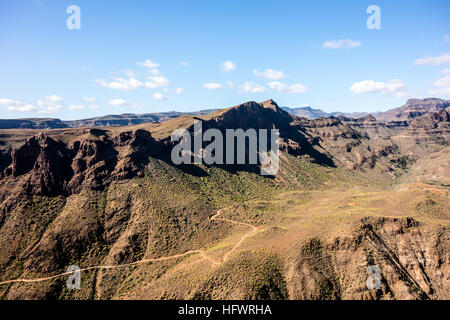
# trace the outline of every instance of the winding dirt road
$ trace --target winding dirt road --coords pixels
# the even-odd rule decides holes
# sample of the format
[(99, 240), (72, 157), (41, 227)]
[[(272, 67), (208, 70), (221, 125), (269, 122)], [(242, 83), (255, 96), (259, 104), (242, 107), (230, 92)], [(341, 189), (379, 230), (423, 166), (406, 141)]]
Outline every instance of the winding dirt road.
[(87, 271), (95, 269), (107, 270), (153, 262), (172, 260), (194, 254), (199, 254), (213, 265), (218, 266), (227, 261), (228, 257), (241, 245), (243, 241), (255, 232), (263, 227), (256, 227), (250, 224), (229, 219), (219, 217), (222, 213), (224, 209), (218, 209), (216, 214), (210, 217), (210, 220), (229, 222), (229, 223), (246, 226), (251, 228), (251, 230), (242, 236), (235, 246), (227, 252), (225, 254), (220, 262), (210, 257), (202, 250), (192, 250), (181, 254), (157, 258), (145, 259), (129, 263), (116, 265), (101, 265), (88, 267), (75, 271), (66, 272), (47, 277), (30, 279), (17, 279), (0, 282), (0, 285), (22, 282), (23, 283), (30, 283), (46, 281), (65, 276), (69, 276), (77, 272)]

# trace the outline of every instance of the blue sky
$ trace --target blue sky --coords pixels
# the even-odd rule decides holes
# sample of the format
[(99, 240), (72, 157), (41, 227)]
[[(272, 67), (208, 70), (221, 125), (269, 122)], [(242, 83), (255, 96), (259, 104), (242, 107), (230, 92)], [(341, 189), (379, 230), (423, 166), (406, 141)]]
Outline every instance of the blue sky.
[[(201, 0), (179, 1), (92, 1), (2, 0), (0, 4), (0, 118), (50, 117), (73, 119), (128, 112), (139, 113), (176, 110), (181, 111), (228, 107), (250, 100), (261, 101), (272, 98), (281, 105), (291, 107), (309, 105), (328, 111), (375, 111), (400, 106), (410, 97), (432, 97), (450, 98), (450, 2), (446, 0), (416, 1), (341, 0), (325, 1)], [(381, 11), (381, 30), (369, 30), (366, 25), (368, 5), (377, 5)], [(76, 4), (81, 9), (81, 29), (68, 30), (66, 8)]]

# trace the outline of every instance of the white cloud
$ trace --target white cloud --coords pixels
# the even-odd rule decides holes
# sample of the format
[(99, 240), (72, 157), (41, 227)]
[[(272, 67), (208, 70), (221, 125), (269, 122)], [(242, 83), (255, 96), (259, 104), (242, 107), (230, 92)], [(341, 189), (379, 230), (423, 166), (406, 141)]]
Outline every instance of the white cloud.
[(167, 99), (163, 94), (156, 92), (158, 93), (155, 93), (153, 94), (153, 98), (159, 100), (167, 100)]
[[(430, 94), (437, 95), (446, 96), (450, 95), (450, 75), (447, 75), (437, 80), (432, 84), (435, 88), (434, 88), (429, 91)], [(445, 69), (448, 70), (450, 69)]]
[(371, 80), (366, 80), (354, 83), (350, 88), (350, 91), (357, 94), (378, 93), (382, 93), (393, 94), (396, 98), (401, 98), (409, 96), (406, 85), (401, 81), (397, 79), (394, 79), (388, 82), (378, 82)]
[(131, 104), (127, 102), (123, 99), (115, 99), (108, 102), (108, 104), (115, 106), (128, 106)]
[(450, 42), (450, 35), (444, 35), (444, 37), (445, 41)]
[(0, 105), (6, 106), (8, 110), (12, 111), (27, 112), (36, 112), (42, 114), (51, 114), (56, 113), (62, 110), (63, 106), (57, 104), (56, 102), (64, 100), (58, 96), (52, 95), (48, 96), (44, 97), (44, 99), (37, 101), (37, 106), (30, 104), (25, 104), (19, 101), (6, 98), (0, 98)]
[(223, 72), (228, 72), (236, 69), (236, 64), (233, 62), (229, 60), (224, 62), (220, 65), (222, 73)]
[(151, 81), (145, 81), (145, 87), (148, 88), (154, 89), (155, 88), (166, 87), (170, 85), (170, 82), (166, 77), (162, 76), (153, 76), (151, 77), (147, 77), (147, 79)]
[(43, 104), (41, 100), (38, 101), (39, 108), (37, 112), (43, 114), (52, 114), (57, 113), (63, 110), (63, 106), (59, 105), (46, 103), (45, 101)]
[(450, 54), (448, 53), (447, 53), (440, 56), (423, 58), (415, 60), (414, 65), (428, 65), (432, 66), (439, 65), (446, 65), (450, 64)]
[(95, 102), (96, 98), (95, 100), (95, 97), (90, 97), (84, 96), (83, 99), (84, 101), (89, 102)]
[(282, 72), (284, 71), (269, 69), (265, 69), (265, 70), (261, 72), (256, 69), (254, 69), (253, 72), (256, 77), (258, 77), (270, 80), (278, 80), (286, 77), (286, 75)]
[(439, 87), (450, 87), (450, 75), (445, 76), (437, 80), (433, 83), (434, 86)]
[(115, 81), (109, 82), (107, 82), (102, 79), (98, 79), (97, 82), (98, 82), (100, 86), (118, 90), (131, 91), (144, 86), (144, 83), (134, 78), (125, 79), (121, 78), (114, 78)]
[(19, 101), (6, 98), (0, 98), (0, 105), (15, 107), (18, 107), (22, 105), (23, 104)]
[(49, 95), (51, 96), (47, 96), (42, 100), (37, 100), (37, 106), (30, 104), (25, 104), (19, 101), (6, 98), (0, 98), (0, 105), (6, 106), (8, 110), (12, 111), (27, 112), (36, 112), (42, 114), (49, 114), (56, 113), (62, 110), (63, 106), (57, 104), (52, 101), (60, 101), (63, 99), (56, 96)]
[(176, 88), (175, 92), (176, 94), (180, 94), (185, 90), (182, 88)]
[(90, 108), (96, 110), (100, 109), (101, 108), (97, 105), (90, 105)]
[(221, 84), (217, 83), (204, 83), (203, 86), (208, 89), (211, 90), (218, 89), (224, 87)]
[(135, 78), (136, 77), (134, 71), (133, 71), (129, 69), (129, 70), (126, 71), (126, 75), (131, 78)]
[(261, 93), (266, 91), (266, 89), (264, 86), (251, 82), (245, 82), (241, 87), (244, 92), (251, 93)]
[(145, 80), (139, 80), (136, 76), (134, 72), (130, 69), (126, 71), (128, 78), (124, 78), (120, 77), (113, 78), (113, 81), (106, 81), (102, 78), (95, 80), (100, 86), (118, 90), (129, 91), (133, 91), (139, 88), (147, 88), (152, 89), (170, 86), (170, 81), (164, 76), (162, 76), (161, 72), (156, 68), (160, 65), (149, 59), (142, 62), (137, 62), (137, 65), (147, 68), (147, 72), (152, 75), (145, 78)]
[(143, 62), (137, 62), (137, 65), (140, 66), (145, 67), (150, 69), (154, 69), (159, 67), (161, 65), (158, 63), (156, 63), (149, 59), (148, 59)]
[(111, 88), (112, 89), (128, 91), (132, 91), (138, 88), (142, 88), (143, 87), (152, 89), (162, 87), (166, 87), (170, 85), (170, 81), (166, 77), (162, 76), (151, 76), (146, 78), (150, 81), (143, 82), (134, 78), (122, 79), (124, 78), (114, 78), (114, 81), (110, 82), (107, 82), (102, 79), (96, 81), (103, 87)]
[(62, 99), (58, 97), (54, 96), (47, 96), (42, 100), (38, 100), (37, 103), (39, 107), (37, 112), (43, 114), (51, 114), (59, 112), (63, 110), (63, 106), (57, 104), (53, 101), (61, 101)]
[(161, 72), (157, 69), (150, 69), (148, 72), (154, 75), (161, 75)]
[(270, 88), (277, 91), (282, 93), (299, 94), (306, 92), (307, 88), (307, 87), (301, 84), (296, 84), (288, 85), (284, 83), (276, 81), (268, 83), (268, 84)]
[(357, 41), (349, 39), (338, 39), (340, 40), (335, 40), (327, 41), (322, 44), (322, 48), (329, 49), (348, 48), (353, 48), (361, 46), (363, 44), (359, 41)]
[[(149, 73), (150, 73), (154, 75), (160, 75), (161, 73), (157, 68), (161, 65), (158, 63), (156, 63), (149, 59), (148, 59), (143, 62), (137, 62), (137, 65), (143, 67), (147, 68)], [(135, 77), (133, 76), (132, 76), (130, 77)]]
[(83, 105), (73, 105), (69, 106), (69, 109), (74, 110), (78, 110), (83, 109), (86, 107)]
[(181, 60), (180, 64), (185, 67), (189, 67), (190, 65), (188, 62), (182, 61)]
[(447, 75), (450, 74), (450, 69), (443, 69), (442, 72), (443, 75)]
[(45, 99), (51, 102), (55, 103), (63, 101), (63, 98), (60, 97), (55, 95), (48, 95), (50, 96), (45, 96)]
[(36, 111), (39, 109), (33, 105), (29, 104), (23, 104), (25, 105), (15, 106), (8, 106), (7, 109), (11, 111), (28, 112)]

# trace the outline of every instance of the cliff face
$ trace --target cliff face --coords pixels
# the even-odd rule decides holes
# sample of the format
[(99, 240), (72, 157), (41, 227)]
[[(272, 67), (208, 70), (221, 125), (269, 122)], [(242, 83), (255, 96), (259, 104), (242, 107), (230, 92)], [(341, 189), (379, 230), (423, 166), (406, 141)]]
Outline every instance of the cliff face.
[(441, 99), (433, 98), (429, 98), (425, 99), (409, 99), (406, 104), (398, 108), (393, 109), (385, 112), (376, 113), (375, 116), (377, 120), (389, 122), (390, 121), (410, 121), (416, 118), (424, 115), (431, 112), (439, 112), (440, 110), (448, 108), (450, 105), (450, 101)]
[[(246, 130), (250, 128), (256, 129), (278, 129), (280, 133), (280, 149), (292, 155), (308, 155), (314, 162), (330, 166), (343, 166), (348, 169), (373, 168), (378, 161), (384, 158), (389, 160), (398, 156), (396, 146), (389, 141), (382, 144), (371, 144), (367, 135), (342, 122), (339, 118), (332, 117), (309, 120), (305, 118), (301, 118), (284, 111), (272, 99), (261, 103), (249, 102), (227, 109), (203, 122), (203, 129), (217, 128), (223, 131), (228, 128)], [(193, 125), (188, 130), (193, 131)]]
[[(450, 271), (450, 263), (447, 251), (450, 245), (449, 233), (447, 228), (436, 226), (432, 227), (420, 225), (416, 220), (408, 218), (371, 218), (362, 220), (352, 234), (334, 238), (323, 241), (318, 238), (310, 239), (303, 244), (290, 268), (288, 282), (290, 286), (290, 297), (296, 299), (354, 299), (358, 300), (395, 299), (405, 300), (410, 299), (446, 299), (450, 294), (450, 281), (447, 276)], [(374, 285), (373, 290), (367, 290), (367, 282)], [(378, 276), (378, 285), (370, 279)], [(373, 275), (378, 271), (378, 275)]]
[[(121, 132), (118, 136), (111, 138), (103, 130), (91, 129), (84, 132), (80, 137), (76, 137), (69, 143), (55, 140), (44, 133), (31, 137), (20, 147), (12, 152), (11, 165), (5, 169), (3, 175), (5, 179), (9, 177), (19, 179), (28, 194), (48, 195), (69, 194), (79, 192), (82, 188), (100, 189), (113, 180), (118, 180), (135, 176), (145, 163), (145, 157), (159, 152), (159, 147), (148, 131), (141, 130)], [(6, 164), (8, 159), (4, 155)]]
[(439, 127), (440, 126), (444, 126), (450, 122), (450, 114), (448, 110), (450, 110), (450, 108), (446, 108), (448, 109), (442, 109), (437, 112), (428, 113), (423, 116), (413, 120), (410, 125), (414, 128), (434, 129)]
[(6, 148), (8, 149), (0, 150), (0, 174), (1, 176), (1, 172), (11, 164), (12, 160), (11, 154), (11, 150), (10, 148)]
[[(43, 132), (31, 137), (21, 146), (12, 151), (4, 151), (2, 156), (3, 176), (17, 178), (28, 194), (51, 195), (76, 193), (84, 188), (99, 190), (114, 180), (129, 179), (143, 172), (150, 156), (169, 159), (171, 146), (170, 135), (175, 128), (167, 130), (168, 134), (159, 140), (154, 139), (149, 131), (141, 129), (112, 131), (100, 129), (81, 129), (64, 132), (55, 132), (50, 136)], [(202, 120), (202, 129), (215, 128), (223, 132), (227, 129), (278, 129), (280, 133), (279, 145), (281, 150), (295, 156), (307, 156), (316, 163), (332, 167), (342, 166), (350, 170), (372, 168), (378, 163), (388, 171), (389, 162), (399, 156), (397, 146), (388, 140), (382, 142), (372, 143), (366, 130), (378, 123), (371, 117), (353, 120), (343, 117), (320, 118), (313, 120), (297, 117), (282, 110), (272, 99), (263, 103), (249, 102), (222, 111), (211, 117), (193, 119)], [(185, 128), (193, 133), (193, 124)], [(163, 124), (170, 127), (171, 121)]]
[(5, 172), (10, 173), (14, 177), (18, 177), (29, 173), (29, 180), (24, 184), (24, 189), (31, 193), (44, 194), (56, 194), (61, 193), (67, 181), (72, 174), (69, 164), (72, 154), (71, 150), (62, 143), (49, 138), (46, 134), (42, 133), (27, 140), (25, 144), (12, 152), (12, 166)]

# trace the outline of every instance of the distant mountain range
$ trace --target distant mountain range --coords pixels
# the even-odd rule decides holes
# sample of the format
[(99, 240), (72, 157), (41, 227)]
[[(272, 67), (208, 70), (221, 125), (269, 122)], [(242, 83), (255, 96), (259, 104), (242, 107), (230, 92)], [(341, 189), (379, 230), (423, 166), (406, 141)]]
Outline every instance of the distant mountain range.
[(403, 106), (389, 110), (385, 112), (374, 112), (370, 113), (364, 112), (354, 112), (350, 113), (340, 112), (334, 112), (328, 113), (320, 109), (315, 109), (309, 106), (293, 108), (287, 107), (283, 107), (284, 110), (292, 114), (310, 119), (316, 119), (320, 117), (329, 117), (333, 116), (337, 117), (342, 116), (349, 118), (359, 118), (364, 117), (370, 114), (380, 121), (408, 121), (431, 112), (437, 112), (442, 109), (445, 109), (450, 106), (450, 101), (436, 98), (427, 98), (425, 99), (409, 99)]
[(358, 118), (363, 117), (369, 114), (365, 112), (356, 112), (350, 113), (340, 112), (336, 112), (328, 113), (320, 109), (316, 109), (309, 106), (299, 107), (294, 108), (286, 107), (282, 107), (282, 109), (292, 114), (312, 120), (321, 117), (339, 116), (343, 116), (353, 118)]
[[(184, 115), (191, 116), (208, 114), (216, 112), (221, 109), (210, 109), (196, 112), (181, 112), (173, 111), (169, 112), (140, 114), (126, 113), (118, 115), (109, 115), (77, 120), (65, 121), (55, 118), (35, 118), (13, 119), (0, 119), (0, 129), (50, 129), (69, 128), (135, 125), (145, 123), (160, 123)], [(294, 115), (312, 120), (322, 117), (337, 117), (342, 116), (348, 118), (361, 118), (370, 115), (374, 116), (376, 120), (385, 122), (394, 121), (410, 121), (416, 118), (431, 112), (437, 112), (450, 106), (450, 100), (446, 100), (435, 98), (429, 98), (425, 99), (409, 99), (403, 106), (389, 110), (385, 112), (376, 112), (372, 113), (362, 112), (353, 112), (349, 113), (336, 111), (329, 113), (322, 110), (313, 108), (309, 106), (292, 108), (288, 107), (280, 108)]]
[(190, 116), (212, 113), (218, 110), (210, 109), (212, 110), (203, 110), (196, 112), (178, 112), (174, 111), (159, 113), (152, 113), (140, 114), (126, 113), (118, 115), (109, 115), (84, 119), (65, 121), (55, 118), (34, 118), (12, 119), (0, 119), (0, 129), (51, 129), (70, 128), (89, 127), (112, 126), (124, 126), (155, 122), (163, 122), (184, 115), (192, 115)]

